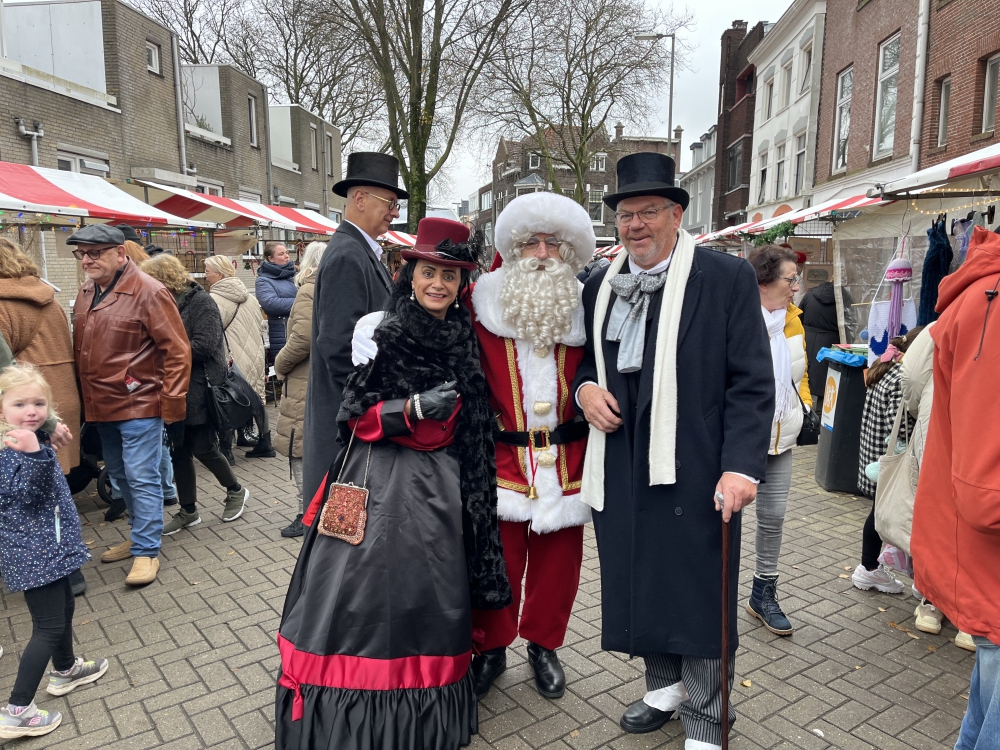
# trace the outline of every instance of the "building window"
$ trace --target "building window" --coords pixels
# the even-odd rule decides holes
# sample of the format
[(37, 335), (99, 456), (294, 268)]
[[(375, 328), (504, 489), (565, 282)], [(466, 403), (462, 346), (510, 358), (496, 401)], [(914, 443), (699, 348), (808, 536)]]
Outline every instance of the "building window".
[(604, 193), (603, 189), (591, 189), (589, 192), (589, 211), (592, 222), (597, 223), (603, 223), (603, 203)]
[(540, 167), (540, 156), (535, 153), (529, 153), (528, 160), (528, 165), (529, 169), (536, 169)]
[(332, 176), (333, 174), (334, 152), (334, 140), (332, 134), (327, 133), (325, 137), (326, 143), (326, 165), (327, 175)]
[(328, 217), (337, 224), (341, 223), (342, 219), (342, 215), (341, 211), (331, 209), (328, 213)]
[(147, 41), (146, 44), (146, 55), (147, 69), (148, 71), (159, 75), (161, 71), (160, 60), (160, 46), (154, 43)]
[(775, 185), (774, 198), (777, 200), (784, 195), (784, 187), (783, 182), (785, 174), (785, 162), (786, 146), (783, 144), (776, 147), (775, 176)]
[(480, 210), (483, 211), (490, 209), (492, 205), (492, 194), (491, 190), (481, 194), (480, 197)]
[(790, 60), (788, 65), (783, 68), (782, 79), (782, 94), (781, 107), (783, 108), (789, 106), (791, 102), (792, 86), (792, 64)]
[(310, 125), (310, 145), (311, 167), (314, 170), (318, 170), (318, 133), (316, 125)]
[(110, 168), (108, 162), (104, 159), (58, 151), (57, 154), (57, 168), (62, 171), (68, 171), (104, 177), (110, 177)]
[(742, 158), (743, 143), (741, 141), (729, 149), (728, 174), (728, 189), (732, 190), (736, 188), (741, 184), (742, 174)]
[(896, 111), (900, 47), (900, 35), (897, 36), (881, 45), (879, 52), (879, 69), (876, 110), (875, 156), (889, 154), (893, 151)]
[(590, 170), (602, 172), (606, 171), (606, 154), (600, 153), (592, 156), (590, 163)]
[(248, 95), (248, 107), (249, 129), (249, 141), (251, 146), (258, 146), (257, 114), (257, 99), (252, 95)]
[(850, 125), (850, 114), (853, 84), (853, 69), (849, 68), (838, 76), (837, 89), (837, 101), (835, 117), (835, 126), (833, 168), (835, 172), (845, 170), (847, 165), (848, 144)]
[(484, 240), (487, 247), (492, 247), (493, 243), (493, 227), (492, 222), (488, 222), (484, 224), (483, 228)]
[(996, 110), (998, 98), (998, 79), (1000, 79), (1000, 54), (987, 61), (984, 94), (983, 123), (983, 132), (994, 131), (996, 122)]
[(939, 113), (937, 143), (938, 146), (943, 146), (947, 144), (948, 121), (949, 115), (950, 101), (951, 77), (945, 79), (940, 83), (939, 92)]
[(774, 87), (774, 79), (772, 78), (765, 84), (764, 109), (764, 119), (768, 120), (772, 117), (773, 113)]
[(764, 204), (766, 200), (766, 189), (768, 169), (768, 154), (766, 151), (760, 154), (760, 164), (759, 187), (757, 201), (758, 205)]
[(812, 64), (812, 47), (808, 47), (802, 51), (801, 55), (802, 63), (802, 80), (799, 88), (800, 93), (807, 91), (811, 87)]
[(223, 186), (204, 183), (198, 183), (195, 191), (203, 194), (221, 197), (223, 196)]
[(799, 196), (802, 192), (804, 185), (806, 161), (806, 134), (796, 136), (795, 172), (794, 181), (794, 196)]

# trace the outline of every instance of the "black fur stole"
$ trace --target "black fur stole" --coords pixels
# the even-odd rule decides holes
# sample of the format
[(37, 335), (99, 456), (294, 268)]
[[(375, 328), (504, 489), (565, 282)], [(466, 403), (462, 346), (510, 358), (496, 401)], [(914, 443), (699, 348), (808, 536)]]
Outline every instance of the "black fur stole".
[(409, 297), (401, 297), (376, 329), (374, 339), (378, 346), (378, 356), (367, 365), (357, 368), (347, 379), (338, 420), (343, 435), (348, 420), (360, 416), (381, 401), (410, 397), (449, 381), (457, 381), (462, 400), (453, 444), (448, 450), (455, 451), (460, 467), (464, 538), (472, 605), (475, 609), (502, 609), (512, 601), (498, 528), (496, 475), (492, 409), (489, 404), (486, 381), (480, 363), (478, 343), (469, 313), (465, 306), (449, 309), (445, 320), (436, 319)]

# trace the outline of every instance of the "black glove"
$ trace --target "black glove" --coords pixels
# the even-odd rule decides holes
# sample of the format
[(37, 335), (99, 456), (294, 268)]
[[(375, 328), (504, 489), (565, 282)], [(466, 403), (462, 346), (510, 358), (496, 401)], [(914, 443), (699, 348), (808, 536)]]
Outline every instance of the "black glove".
[(185, 423), (182, 419), (182, 421), (171, 423), (166, 426), (166, 430), (172, 452), (177, 450), (184, 444), (185, 430)]
[[(459, 395), (455, 389), (456, 381), (450, 381), (423, 393), (411, 397), (411, 412), (410, 416), (419, 419), (433, 419), (443, 421), (449, 418), (453, 412)], [(419, 411), (416, 407), (419, 402)]]

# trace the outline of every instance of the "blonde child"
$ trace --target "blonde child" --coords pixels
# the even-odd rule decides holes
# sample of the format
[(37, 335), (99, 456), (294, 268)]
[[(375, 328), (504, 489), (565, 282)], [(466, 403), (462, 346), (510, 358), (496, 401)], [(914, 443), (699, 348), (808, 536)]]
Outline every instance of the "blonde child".
[(72, 625), (74, 602), (69, 576), (91, 557), (82, 541), (80, 521), (69, 489), (50, 444), (39, 442), (38, 432), (51, 414), (52, 389), (37, 369), (27, 365), (14, 365), (0, 371), (0, 561), (3, 580), (10, 592), (22, 591), (32, 619), (33, 633), (22, 655), (15, 683), (7, 707), (0, 707), (0, 739), (45, 735), (58, 727), (62, 718), (58, 712), (39, 709), (32, 700), (51, 658), (54, 669), (48, 673), (47, 693), (59, 696), (100, 678), (108, 668), (107, 660), (88, 661), (74, 655)]

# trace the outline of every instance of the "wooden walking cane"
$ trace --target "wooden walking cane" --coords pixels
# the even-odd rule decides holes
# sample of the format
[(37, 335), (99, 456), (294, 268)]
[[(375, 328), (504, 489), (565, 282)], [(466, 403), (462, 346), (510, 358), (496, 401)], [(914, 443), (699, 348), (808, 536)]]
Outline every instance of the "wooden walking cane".
[[(730, 524), (722, 519), (722, 615), (721, 642), (722, 646), (721, 657), (721, 684), (722, 750), (728, 750), (729, 726), (728, 716), (729, 708), (729, 692), (728, 685), (729, 667), (729, 583), (730, 557)], [(725, 496), (717, 492), (716, 497), (722, 507), (723, 514), (725, 507)]]

